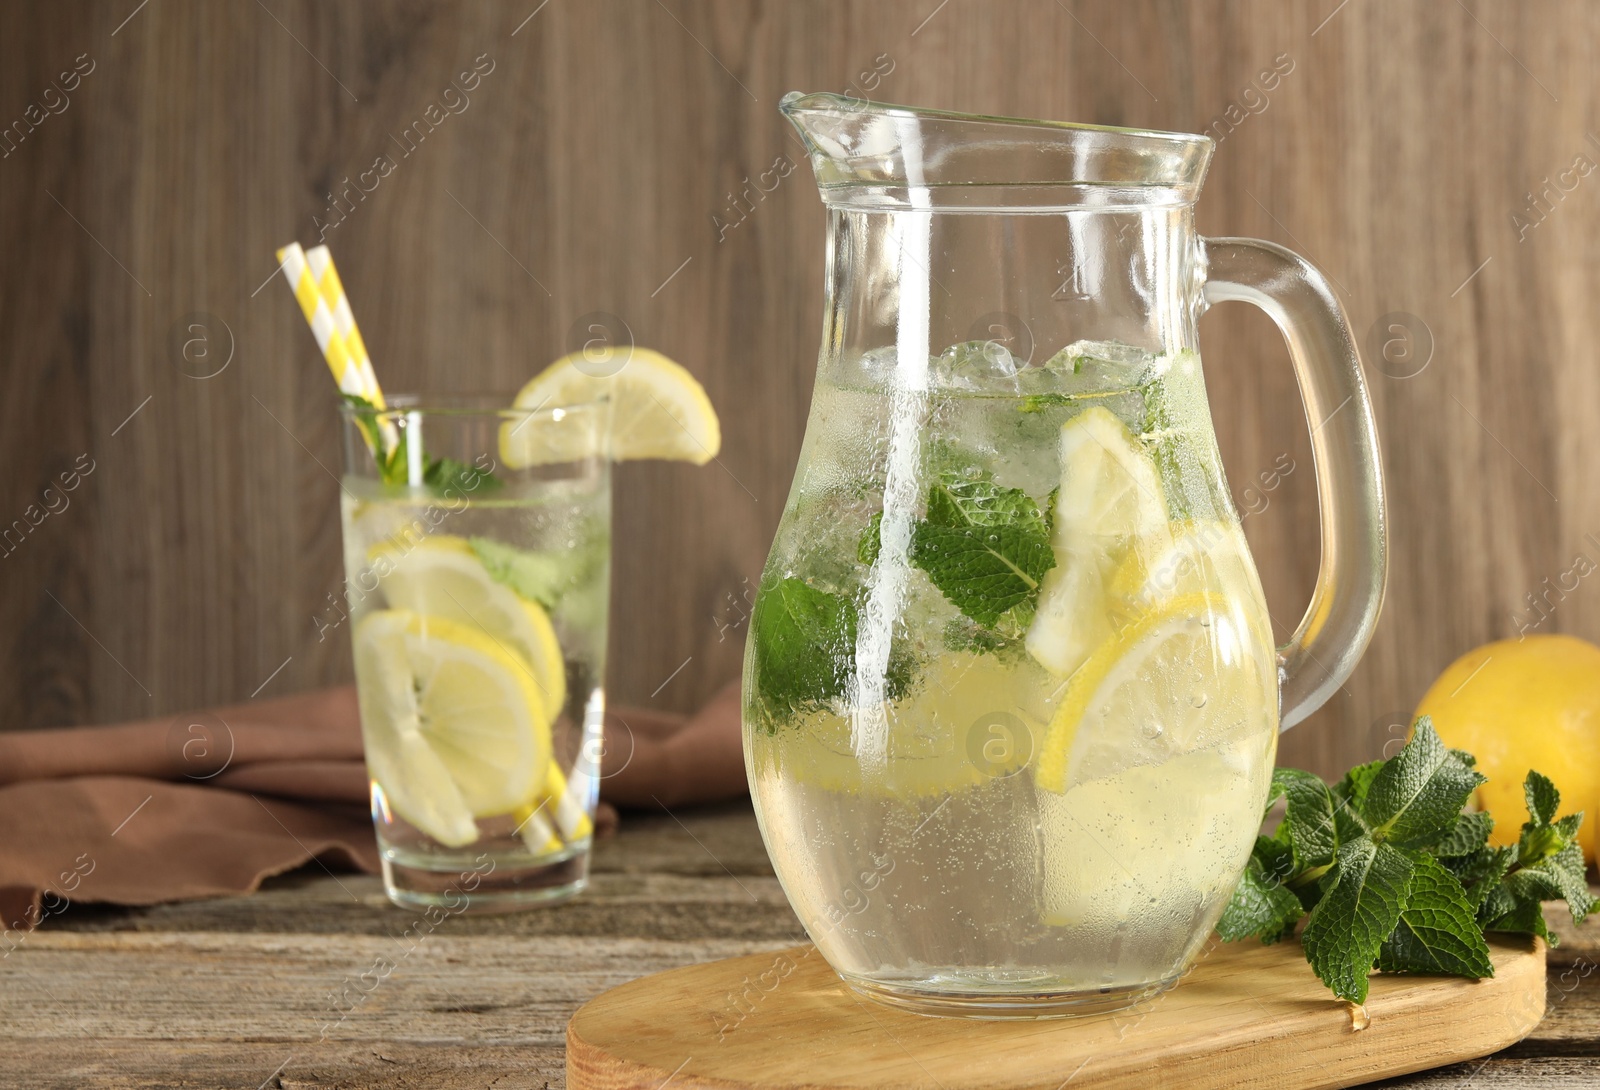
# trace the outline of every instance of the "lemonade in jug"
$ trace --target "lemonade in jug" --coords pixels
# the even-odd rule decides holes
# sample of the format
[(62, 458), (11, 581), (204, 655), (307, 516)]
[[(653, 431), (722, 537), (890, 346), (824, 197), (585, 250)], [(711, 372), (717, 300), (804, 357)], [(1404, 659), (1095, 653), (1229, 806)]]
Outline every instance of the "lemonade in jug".
[[(1376, 617), (1384, 570), (1382, 493), (1369, 406), (1343, 317), (1319, 273), (1267, 243), (1198, 238), (1191, 211), (1211, 148), (1206, 138), (945, 114), (818, 95), (787, 97), (783, 108), (805, 138), (829, 214), (826, 314), (817, 379), (802, 457), (759, 589), (745, 663), (746, 762), (763, 835), (787, 895), (824, 957), (858, 992), (924, 1012), (1024, 1018), (1127, 1004), (1173, 983), (1197, 954), (1241, 875), (1263, 814), (1280, 727), (1312, 711), (1353, 667)], [(1324, 570), (1308, 619), (1281, 654), (1221, 467), (1197, 351), (1196, 322), (1208, 299), (1246, 298), (1264, 305), (1286, 330), (1312, 418), (1324, 510)]]

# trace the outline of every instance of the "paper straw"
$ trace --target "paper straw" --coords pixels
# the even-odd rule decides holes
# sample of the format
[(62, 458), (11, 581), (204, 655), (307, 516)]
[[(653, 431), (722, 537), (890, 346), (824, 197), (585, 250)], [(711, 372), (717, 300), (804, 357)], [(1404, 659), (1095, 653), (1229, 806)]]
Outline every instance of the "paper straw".
[[(296, 241), (276, 252), (284, 274), (342, 393), (359, 397), (379, 409), (385, 408), (382, 392), (327, 246), (316, 247), (308, 254)], [(399, 435), (392, 422), (384, 419), (378, 422), (378, 435), (372, 435), (368, 425), (362, 428), (376, 454), (395, 450)]]
[(355, 364), (344, 338), (339, 331), (331, 308), (323, 297), (311, 272), (304, 252), (298, 243), (292, 243), (277, 252), (285, 276), (341, 391), (346, 394), (367, 397), (367, 390), (359, 368)]
[(546, 803), (542, 799), (537, 805), (518, 811), (514, 816), (520, 821), (516, 831), (530, 850), (537, 854), (544, 855), (560, 850), (563, 846), (562, 840), (557, 836), (545, 814), (541, 812)]
[(353, 363), (356, 367), (367, 399), (380, 409), (386, 406), (371, 362), (328, 248), (322, 245), (305, 252), (305, 259), (322, 299), (330, 306), (336, 328), (343, 340)]
[(592, 823), (581, 800), (577, 798), (577, 792), (570, 789), (559, 768), (551, 762), (545, 790), (548, 799), (553, 800), (555, 822), (563, 837), (569, 843), (589, 837), (593, 830)]

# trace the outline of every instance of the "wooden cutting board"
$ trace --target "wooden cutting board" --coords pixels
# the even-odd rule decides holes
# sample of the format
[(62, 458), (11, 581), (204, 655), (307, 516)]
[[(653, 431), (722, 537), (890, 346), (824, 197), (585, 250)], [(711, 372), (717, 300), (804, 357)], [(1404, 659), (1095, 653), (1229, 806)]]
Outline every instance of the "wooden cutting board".
[(1370, 1024), (1357, 1031), (1354, 1008), (1333, 998), (1308, 967), (1299, 944), (1218, 943), (1214, 942), (1177, 988), (1122, 1012), (1044, 1021), (985, 1021), (917, 1016), (863, 999), (845, 987), (812, 946), (679, 968), (642, 978), (605, 992), (579, 1009), (568, 1024), (566, 1065), (568, 1090), (689, 1090), (869, 1088), (873, 1090), (1060, 1090), (1064, 1087), (1288, 1090), (1343, 1087), (1486, 1055), (1522, 1038), (1537, 1025), (1545, 1010), (1545, 946), (1536, 940), (1491, 943), (1496, 976), (1475, 983), (1451, 978), (1374, 975), (1366, 1008)]

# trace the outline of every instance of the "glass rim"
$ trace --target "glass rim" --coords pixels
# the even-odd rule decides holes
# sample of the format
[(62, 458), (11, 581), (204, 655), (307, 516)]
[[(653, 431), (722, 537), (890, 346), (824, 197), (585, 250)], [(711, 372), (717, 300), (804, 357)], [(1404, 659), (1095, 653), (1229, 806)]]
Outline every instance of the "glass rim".
[(780, 111), (800, 133), (825, 203), (843, 207), (983, 211), (1007, 209), (1048, 211), (1190, 204), (1197, 199), (1216, 143), (1206, 134), (1008, 117), (901, 105), (828, 93), (789, 93), (780, 102)]
[(610, 393), (602, 392), (591, 398), (564, 401), (559, 404), (546, 403), (529, 407), (519, 407), (511, 403), (516, 395), (502, 392), (467, 391), (446, 393), (404, 392), (385, 396), (385, 407), (380, 409), (356, 405), (343, 399), (337, 404), (341, 417), (352, 421), (359, 417), (374, 416), (381, 419), (392, 419), (414, 415), (441, 417), (463, 417), (488, 416), (521, 418), (570, 412), (585, 412), (602, 410), (610, 403)]
[(779, 110), (788, 117), (809, 113), (836, 113), (871, 112), (884, 117), (935, 120), (1029, 130), (1075, 131), (1147, 139), (1179, 147), (1204, 148), (1214, 144), (1214, 139), (1204, 134), (1161, 129), (1042, 119), (914, 106), (828, 92), (787, 92), (780, 101)]

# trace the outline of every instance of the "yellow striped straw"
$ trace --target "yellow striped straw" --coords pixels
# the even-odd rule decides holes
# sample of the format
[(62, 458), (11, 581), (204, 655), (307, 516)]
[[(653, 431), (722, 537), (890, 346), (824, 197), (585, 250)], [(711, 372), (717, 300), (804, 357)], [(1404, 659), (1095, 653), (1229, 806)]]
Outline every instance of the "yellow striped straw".
[(515, 812), (514, 816), (518, 821), (516, 831), (531, 851), (540, 855), (551, 854), (563, 848), (563, 842), (556, 834), (547, 816), (542, 812), (546, 802), (542, 799), (538, 804), (525, 807)]
[[(553, 760), (550, 766), (545, 789), (545, 797), (554, 803), (554, 822), (565, 840), (569, 843), (589, 837), (594, 829), (577, 792), (567, 781)], [(575, 772), (575, 783), (579, 780)]]
[(380, 409), (386, 406), (371, 362), (327, 245), (320, 245), (305, 252), (305, 259), (320, 294), (332, 310), (335, 326), (359, 374), (367, 399)]
[[(296, 241), (276, 251), (280, 266), (341, 392), (362, 398), (377, 408), (385, 408), (383, 395), (327, 246), (314, 247), (308, 254)], [(383, 419), (380, 423), (381, 442), (385, 451), (394, 450), (399, 435), (391, 422)]]

